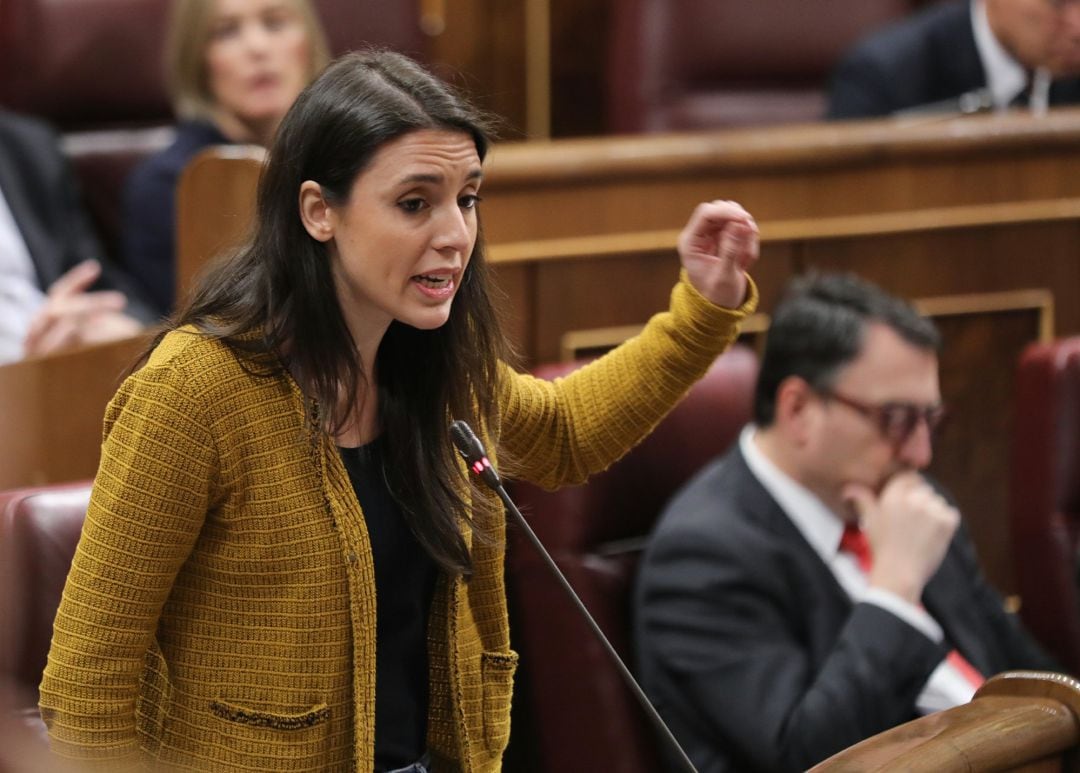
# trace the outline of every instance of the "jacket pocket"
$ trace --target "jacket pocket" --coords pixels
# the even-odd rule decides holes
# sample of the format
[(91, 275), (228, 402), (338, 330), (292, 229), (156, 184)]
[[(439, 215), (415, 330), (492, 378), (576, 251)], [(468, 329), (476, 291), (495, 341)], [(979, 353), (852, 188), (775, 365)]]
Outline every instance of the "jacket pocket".
[(300, 712), (292, 713), (277, 713), (245, 707), (218, 699), (211, 702), (210, 707), (212, 713), (224, 720), (249, 727), (266, 728), (281, 730), (299, 730), (312, 727), (323, 723), (330, 717), (330, 709), (325, 703), (319, 704)]
[(509, 650), (505, 652), (484, 652), (481, 659), (483, 687), (484, 723), (484, 738), (488, 751), (494, 754), (501, 754), (508, 742), (510, 730), (510, 710), (514, 675), (519, 657), (516, 652)]
[[(219, 699), (210, 701), (210, 723), (202, 730), (205, 734), (194, 741), (205, 748), (212, 744), (214, 759), (213, 770), (303, 771), (307, 773), (328, 770), (333, 753), (330, 749), (331, 709), (323, 702), (295, 711), (281, 710), (276, 706), (257, 708)], [(205, 762), (195, 770), (206, 770)]]

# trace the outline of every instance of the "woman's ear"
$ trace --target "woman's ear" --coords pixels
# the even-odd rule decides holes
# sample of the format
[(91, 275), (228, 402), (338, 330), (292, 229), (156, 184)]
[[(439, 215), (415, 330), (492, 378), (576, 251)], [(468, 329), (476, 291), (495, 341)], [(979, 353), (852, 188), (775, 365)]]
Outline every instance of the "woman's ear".
[(322, 242), (328, 242), (334, 235), (334, 226), (335, 222), (334, 211), (324, 196), (320, 185), (312, 180), (306, 180), (301, 184), (299, 194), (299, 213), (305, 229), (313, 239)]

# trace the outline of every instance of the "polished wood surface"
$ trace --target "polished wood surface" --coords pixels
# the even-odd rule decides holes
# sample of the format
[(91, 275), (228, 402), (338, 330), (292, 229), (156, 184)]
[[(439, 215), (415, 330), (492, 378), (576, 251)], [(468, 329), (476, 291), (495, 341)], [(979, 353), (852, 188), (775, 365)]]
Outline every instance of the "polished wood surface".
[(940, 297), (916, 301), (916, 307), (933, 319), (942, 335), (943, 346), (940, 361), (940, 387), (949, 414), (934, 443), (934, 458), (928, 471), (949, 490), (960, 508), (983, 569), (990, 582), (1004, 594), (1015, 593), (1010, 530), (1008, 526), (1008, 478), (1002, 472), (1007, 469), (1012, 435), (1015, 371), (1013, 366), (1026, 346), (1033, 342), (1049, 340), (1053, 305), (1049, 291), (1037, 290), (995, 294)]
[(985, 773), (991, 771), (1076, 771), (1080, 738), (1080, 682), (1064, 675), (1041, 672), (1006, 672), (988, 680), (969, 703), (915, 720), (880, 734), (837, 754), (811, 769), (811, 773), (874, 773), (878, 771), (906, 771), (910, 773)]
[(531, 43), (526, 39), (527, 11), (525, 3), (500, 0), (455, 0), (446, 5), (445, 26), (431, 41), (435, 71), (468, 94), (475, 104), (496, 115), (504, 123), (503, 132), (507, 137), (522, 138), (529, 121), (528, 59)]
[(903, 123), (890, 120), (794, 126), (704, 133), (598, 138), (497, 145), (487, 162), (483, 210), (486, 234), (490, 243), (680, 228), (695, 203), (716, 198), (737, 199), (761, 221), (915, 210), (969, 204), (1063, 198), (1080, 195), (1080, 109), (1068, 109), (1038, 119), (1018, 114), (972, 116)]
[[(880, 227), (895, 230), (922, 210), (949, 211), (953, 220), (997, 218), (991, 207), (965, 212), (965, 206), (1043, 202), (1080, 197), (1080, 109), (1068, 109), (1039, 118), (1017, 114), (975, 116), (904, 123), (886, 120), (686, 134), (496, 144), (486, 165), (481, 221), (494, 259), (516, 263), (543, 257), (549, 250), (595, 252), (578, 240), (608, 236), (633, 237), (645, 233), (670, 244), (697, 202), (718, 198), (738, 199), (762, 224), (782, 222), (810, 239), (815, 220), (894, 213), (897, 222)], [(250, 212), (259, 163), (257, 159), (224, 160), (205, 168), (198, 194), (180, 191), (179, 263), (197, 266), (209, 246), (222, 243), (222, 213)], [(866, 230), (857, 218), (844, 227)], [(823, 234), (840, 222), (820, 225)], [(228, 235), (241, 230), (225, 222)]]
[[(812, 271), (849, 271), (864, 276), (903, 298), (989, 293), (1042, 288), (1055, 294), (1053, 330), (1061, 335), (1080, 331), (1080, 198), (975, 205), (829, 218), (760, 221), (763, 255), (753, 272), (762, 296), (761, 311), (769, 313), (790, 277)], [(560, 357), (565, 333), (610, 326), (640, 324), (653, 312), (665, 308), (668, 292), (678, 273), (674, 229), (557, 239), (543, 239), (490, 245), (489, 256), (500, 282), (506, 276), (507, 313), (517, 318), (516, 339), (529, 361), (545, 362)]]
[(147, 344), (145, 336), (7, 365), (0, 367), (0, 431), (0, 489), (94, 478), (98, 464), (105, 408), (120, 383), (123, 374)]
[(248, 233), (255, 212), (255, 194), (265, 154), (259, 146), (236, 146), (219, 146), (197, 154), (186, 167), (177, 185), (177, 297), (182, 298), (194, 279), (213, 258), (243, 240)]

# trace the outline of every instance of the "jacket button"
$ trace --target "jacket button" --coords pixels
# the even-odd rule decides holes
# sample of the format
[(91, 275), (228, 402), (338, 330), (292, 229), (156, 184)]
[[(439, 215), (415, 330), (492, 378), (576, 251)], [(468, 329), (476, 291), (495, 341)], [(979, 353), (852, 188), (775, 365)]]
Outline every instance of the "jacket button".
[(347, 557), (349, 562), (353, 564), (357, 563), (358, 558), (355, 552), (349, 552)]

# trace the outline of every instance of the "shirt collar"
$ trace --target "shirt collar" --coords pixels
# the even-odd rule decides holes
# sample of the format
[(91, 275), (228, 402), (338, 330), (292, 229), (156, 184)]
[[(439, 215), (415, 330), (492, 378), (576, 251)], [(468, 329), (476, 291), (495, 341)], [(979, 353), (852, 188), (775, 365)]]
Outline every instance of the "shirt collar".
[(782, 471), (761, 451), (754, 439), (758, 428), (749, 424), (742, 432), (739, 439), (740, 449), (752, 473), (773, 498), (818, 555), (827, 565), (837, 555), (844, 526), (842, 520), (811, 491)]
[(1028, 72), (1001, 44), (991, 29), (983, 0), (976, 0), (971, 5), (971, 18), (976, 45), (995, 107), (1001, 109), (1007, 107), (1016, 96), (1026, 88), (1028, 81)]

